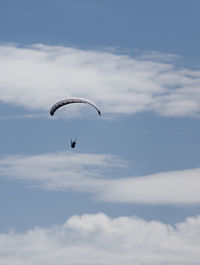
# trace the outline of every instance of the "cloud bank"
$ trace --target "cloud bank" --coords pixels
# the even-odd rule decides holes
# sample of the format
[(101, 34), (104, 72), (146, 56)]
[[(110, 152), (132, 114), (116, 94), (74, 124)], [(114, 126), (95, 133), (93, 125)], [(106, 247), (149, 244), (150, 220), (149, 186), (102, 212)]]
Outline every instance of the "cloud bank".
[(15, 264), (26, 265), (41, 265), (46, 264), (53, 265), (57, 264), (64, 265), (84, 265), (88, 264), (97, 265), (162, 265), (198, 265), (200, 258), (200, 216), (188, 218), (183, 223), (178, 223), (173, 226), (156, 221), (146, 222), (145, 220), (134, 217), (121, 217), (113, 219), (101, 213), (94, 215), (72, 216), (62, 225), (58, 225), (47, 229), (39, 227), (21, 234), (14, 232), (0, 234), (0, 265), (11, 265)]
[(173, 56), (154, 53), (153, 54), (144, 54), (139, 57), (133, 57), (126, 55), (113, 53), (106, 51), (84, 50), (66, 47), (56, 46), (48, 46), (39, 44), (25, 47), (19, 47), (15, 45), (0, 45), (0, 67), (1, 71), (0, 88), (0, 101), (6, 103), (12, 104), (23, 107), (29, 110), (40, 110), (48, 112), (53, 103), (61, 99), (73, 96), (87, 98), (95, 102), (103, 111), (103, 115), (108, 115), (133, 114), (138, 112), (151, 111), (163, 116), (195, 116), (199, 114), (200, 108), (200, 71), (177, 67)]
[(156, 204), (200, 204), (200, 168), (195, 168), (197, 169), (192, 169), (176, 171), (163, 172), (151, 175), (144, 176), (140, 177), (135, 177), (123, 178), (116, 180), (110, 185), (106, 186), (103, 192), (100, 196), (100, 198), (106, 201), (119, 202), (133, 203)]
[(200, 168), (176, 171), (163, 172), (151, 175), (136, 177), (124, 177), (128, 163), (117, 157), (107, 154), (97, 154), (64, 152), (55, 154), (44, 154), (33, 156), (5, 156), (0, 159), (0, 175), (5, 178), (13, 179), (37, 186), (43, 189), (62, 191), (74, 191), (90, 193), (96, 199), (105, 201), (129, 203), (158, 204), (200, 204)]

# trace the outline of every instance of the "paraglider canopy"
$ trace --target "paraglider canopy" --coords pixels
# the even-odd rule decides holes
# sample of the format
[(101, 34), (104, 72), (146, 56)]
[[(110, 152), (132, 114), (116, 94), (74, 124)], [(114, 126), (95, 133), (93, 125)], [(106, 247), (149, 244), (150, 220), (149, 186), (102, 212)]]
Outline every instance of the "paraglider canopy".
[(53, 116), (56, 110), (63, 106), (68, 105), (66, 104), (79, 103), (83, 103), (88, 104), (94, 107), (97, 111), (100, 116), (101, 114), (101, 113), (98, 107), (92, 102), (86, 99), (80, 98), (71, 98), (63, 100), (62, 100), (54, 104), (50, 110), (50, 114)]

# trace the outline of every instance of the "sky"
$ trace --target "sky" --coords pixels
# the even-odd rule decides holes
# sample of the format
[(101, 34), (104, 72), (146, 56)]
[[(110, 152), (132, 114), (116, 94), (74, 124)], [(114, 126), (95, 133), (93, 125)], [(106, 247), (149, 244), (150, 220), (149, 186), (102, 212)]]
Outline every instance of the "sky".
[[(0, 265), (41, 265), (45, 264), (76, 265), (199, 265), (200, 255), (200, 98), (200, 38), (199, 31), (200, 19), (199, 14), (200, 4), (199, 0), (170, 0), (166, 1), (154, 0), (56, 0), (5, 0), (0, 0), (0, 120), (1, 124), (0, 151)], [(100, 108), (102, 114), (100, 117), (95, 109), (85, 104), (75, 104), (61, 107), (52, 118), (49, 113), (51, 106), (60, 100), (73, 97), (88, 98)], [(71, 139), (77, 139), (76, 149), (71, 149), (70, 143)]]

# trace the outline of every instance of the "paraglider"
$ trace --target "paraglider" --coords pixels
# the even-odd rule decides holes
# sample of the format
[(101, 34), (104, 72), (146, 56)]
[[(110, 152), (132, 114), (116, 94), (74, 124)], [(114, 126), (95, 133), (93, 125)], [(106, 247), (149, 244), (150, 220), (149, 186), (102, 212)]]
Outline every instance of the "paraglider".
[[(101, 112), (99, 108), (92, 102), (86, 99), (80, 98), (71, 98), (67, 99), (59, 101), (52, 106), (50, 110), (50, 115), (52, 115), (52, 117), (57, 110), (58, 109), (63, 106), (74, 103), (83, 103), (88, 104), (95, 108), (100, 116), (101, 114)], [(76, 144), (76, 140), (72, 140), (71, 138), (71, 148), (75, 148)]]
[(71, 148), (75, 148), (76, 142), (76, 140), (71, 140)]

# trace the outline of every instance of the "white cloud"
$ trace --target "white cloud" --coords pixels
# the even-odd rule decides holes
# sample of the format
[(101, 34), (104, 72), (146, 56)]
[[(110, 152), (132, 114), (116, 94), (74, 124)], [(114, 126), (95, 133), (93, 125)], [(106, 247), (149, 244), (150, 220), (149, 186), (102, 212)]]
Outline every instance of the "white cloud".
[(12, 45), (0, 45), (0, 67), (1, 71), (0, 86), (0, 101), (21, 106), (28, 109), (49, 111), (52, 104), (61, 99), (73, 96), (84, 97), (94, 101), (103, 110), (103, 114), (113, 115), (122, 114), (132, 114), (143, 111), (155, 111), (158, 115), (171, 116), (191, 116), (199, 114), (200, 108), (200, 71), (184, 69), (177, 69), (176, 65), (174, 61), (175, 56), (155, 53), (134, 58), (127, 55), (118, 55), (111, 52), (101, 51), (89, 51), (66, 47), (37, 45), (22, 48)]
[(53, 265), (57, 264), (62, 265), (73, 265), (77, 264), (82, 265), (90, 264), (103, 265), (131, 265), (135, 264), (140, 265), (198, 265), (200, 258), (200, 216), (188, 218), (184, 222), (176, 224), (173, 226), (156, 221), (146, 222), (145, 220), (134, 217), (121, 217), (112, 219), (102, 213), (94, 215), (73, 216), (67, 220), (65, 224), (52, 227), (48, 229), (42, 228), (36, 228), (27, 232), (22, 234), (18, 234), (14, 232), (0, 234), (0, 264), (3, 265), (41, 265), (46, 264)]
[(197, 169), (192, 169), (176, 171), (163, 172), (151, 175), (144, 176), (140, 177), (130, 178), (126, 178), (115, 180), (112, 184), (107, 186), (102, 193), (100, 197), (106, 201), (121, 202), (137, 203), (152, 204), (189, 204), (191, 203), (196, 204), (200, 204), (200, 168), (195, 168)]
[(68, 190), (85, 192), (90, 193), (97, 199), (106, 201), (130, 203), (157, 204), (200, 204), (200, 168), (176, 171), (163, 172), (151, 175), (136, 177), (119, 177), (120, 174), (125, 175), (128, 163), (115, 156), (104, 154), (83, 154), (68, 152), (53, 154), (45, 154), (33, 156), (8, 156), (0, 158), (0, 175), (5, 178), (20, 180), (33, 185), (36, 185), (44, 189), (55, 190)]
[(45, 189), (56, 190), (71, 190), (89, 192), (97, 192), (98, 189), (106, 184), (108, 180), (103, 179), (103, 175), (109, 168), (120, 167), (125, 167), (125, 163), (115, 156), (104, 154), (93, 154), (85, 153), (85, 154), (69, 152), (61, 152), (63, 153), (50, 154), (46, 154), (31, 156), (18, 155), (14, 156), (7, 156), (0, 159), (0, 175), (14, 179), (26, 181), (35, 185), (37, 185)]

